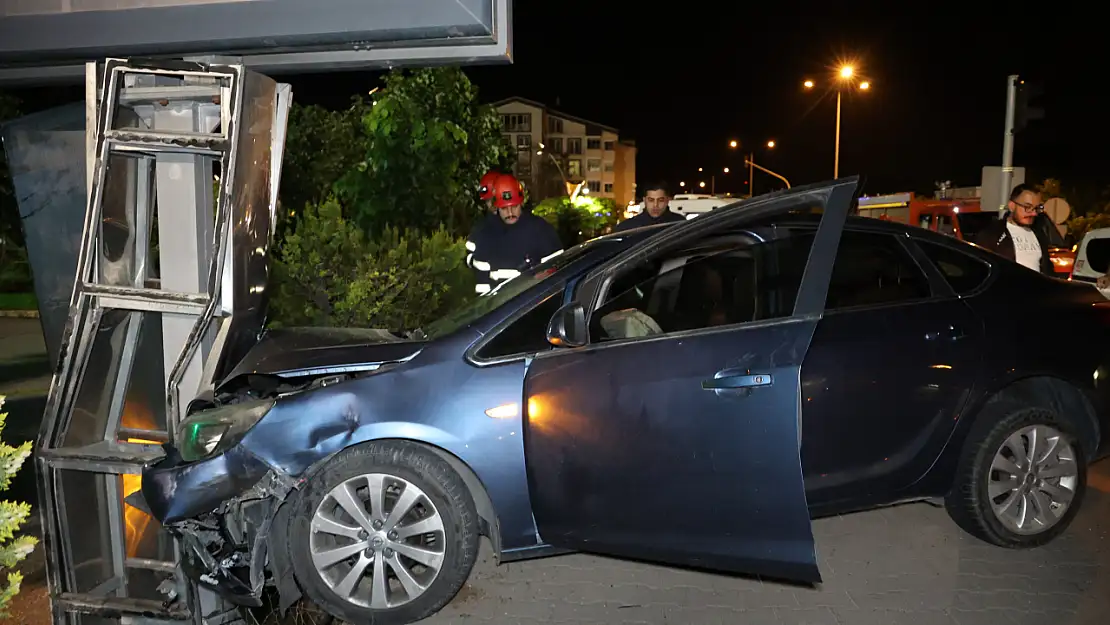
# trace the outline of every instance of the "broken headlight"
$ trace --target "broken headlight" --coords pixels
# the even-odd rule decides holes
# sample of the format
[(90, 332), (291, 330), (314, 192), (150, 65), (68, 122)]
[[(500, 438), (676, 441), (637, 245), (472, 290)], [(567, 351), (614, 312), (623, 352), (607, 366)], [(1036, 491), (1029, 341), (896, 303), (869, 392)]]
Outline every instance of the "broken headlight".
[(239, 441), (245, 433), (271, 409), (275, 402), (269, 399), (248, 401), (214, 408), (193, 414), (185, 419), (177, 429), (176, 444), (182, 459), (188, 462), (196, 461), (226, 450)]

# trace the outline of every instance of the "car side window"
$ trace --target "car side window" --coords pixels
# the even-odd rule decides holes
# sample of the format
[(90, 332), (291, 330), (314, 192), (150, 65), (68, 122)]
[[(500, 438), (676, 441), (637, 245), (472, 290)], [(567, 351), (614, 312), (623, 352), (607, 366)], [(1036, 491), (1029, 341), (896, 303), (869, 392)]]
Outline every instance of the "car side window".
[(967, 294), (979, 288), (989, 276), (990, 268), (988, 264), (973, 257), (948, 247), (924, 241), (914, 241), (924, 253), (937, 267), (953, 290), (958, 294)]
[(768, 227), (758, 236), (750, 233), (708, 248), (695, 248), (646, 261), (621, 273), (613, 280), (603, 303), (590, 317), (591, 342), (599, 342), (642, 337), (791, 316), (814, 236), (813, 229), (791, 229)]
[(833, 269), (826, 301), (826, 309), (831, 310), (863, 306), (876, 306), (910, 301), (929, 297), (931, 292), (927, 278), (907, 251), (894, 236), (887, 234), (845, 230), (842, 235)]
[(478, 350), (475, 357), (486, 360), (545, 351), (552, 348), (547, 339), (547, 326), (562, 304), (562, 291), (550, 296), (508, 325)]

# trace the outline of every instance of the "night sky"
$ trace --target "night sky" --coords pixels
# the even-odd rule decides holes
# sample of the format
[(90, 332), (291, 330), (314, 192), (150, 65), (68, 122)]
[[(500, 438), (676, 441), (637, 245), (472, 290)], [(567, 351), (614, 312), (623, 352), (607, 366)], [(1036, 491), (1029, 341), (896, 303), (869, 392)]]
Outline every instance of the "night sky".
[[(1050, 5), (1034, 5), (1028, 12), (1001, 4), (928, 5), (930, 10), (914, 15), (890, 2), (856, 10), (845, 3), (822, 3), (817, 8), (761, 9), (754, 3), (682, 1), (682, 12), (666, 4), (570, 0), (557, 2), (514, 1), (514, 65), (468, 68), (486, 101), (517, 95), (544, 102), (565, 112), (616, 127), (639, 145), (637, 180), (697, 181), (697, 166), (718, 170), (728, 165), (735, 173), (717, 178), (717, 192), (745, 193), (742, 154), (727, 147), (731, 138), (756, 147), (756, 161), (787, 176), (795, 184), (832, 178), (836, 94), (826, 91), (838, 59), (852, 60), (873, 88), (844, 98), (840, 175), (864, 174), (868, 194), (910, 190), (931, 193), (935, 180), (950, 180), (957, 186), (977, 185), (982, 165), (1000, 164), (1007, 73), (1044, 82), (1046, 118), (1017, 135), (1015, 164), (1028, 167), (1028, 179), (1062, 178), (1066, 189), (1079, 186), (1091, 194), (1110, 184), (1109, 71), (1110, 41), (1105, 32), (1082, 32), (1095, 15), (1067, 14)], [(375, 72), (280, 77), (294, 85), (296, 101), (339, 106), (378, 83)], [(756, 192), (769, 190), (772, 179), (756, 173)], [(812, 92), (801, 88), (805, 78), (819, 83)], [(761, 147), (771, 138), (778, 144), (771, 152)]]

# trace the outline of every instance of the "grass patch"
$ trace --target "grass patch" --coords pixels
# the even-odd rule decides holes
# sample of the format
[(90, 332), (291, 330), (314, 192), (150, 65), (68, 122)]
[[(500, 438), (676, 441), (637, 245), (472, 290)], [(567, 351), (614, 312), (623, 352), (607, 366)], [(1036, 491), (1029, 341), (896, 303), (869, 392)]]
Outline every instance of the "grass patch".
[(0, 293), (0, 310), (38, 310), (37, 299), (33, 293)]

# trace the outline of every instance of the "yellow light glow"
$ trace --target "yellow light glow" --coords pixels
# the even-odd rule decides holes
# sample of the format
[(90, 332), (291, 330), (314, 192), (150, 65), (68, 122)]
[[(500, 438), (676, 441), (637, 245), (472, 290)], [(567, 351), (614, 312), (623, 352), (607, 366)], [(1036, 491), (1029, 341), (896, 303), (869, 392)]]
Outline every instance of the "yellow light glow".
[(805, 88), (809, 89), (814, 87), (814, 82), (811, 80), (805, 80), (803, 84)]
[(860, 83), (860, 89), (863, 90), (867, 90), (870, 88), (870, 84), (868, 81), (864, 81)]
[(723, 170), (724, 173), (730, 173), (730, 168), (726, 167)]
[(679, 184), (680, 187), (685, 187), (686, 183), (684, 181), (680, 181)]
[(729, 146), (732, 148), (737, 148), (738, 146), (738, 141), (734, 140), (732, 140), (729, 142)]
[(530, 421), (535, 421), (540, 418), (542, 413), (539, 400), (534, 397), (528, 398), (527, 407), (527, 414)]
[(776, 146), (776, 142), (773, 140), (771, 140), (767, 142), (767, 147), (769, 148), (773, 148)]
[(936, 365), (931, 365), (931, 368), (935, 369), (939, 369), (950, 370), (953, 368), (949, 365), (945, 364), (934, 364)]
[(854, 74), (854, 68), (850, 65), (845, 65), (840, 68), (839, 73), (840, 77), (846, 79), (851, 78)]
[(486, 410), (485, 412), (490, 418), (500, 419), (513, 418), (519, 415), (519, 411), (520, 407), (518, 403), (513, 402), (500, 405)]
[(704, 188), (706, 185), (707, 184), (703, 181), (702, 181), (700, 182), (699, 183), (699, 187)]
[(698, 170), (699, 172), (703, 172), (703, 168), (699, 167)]

